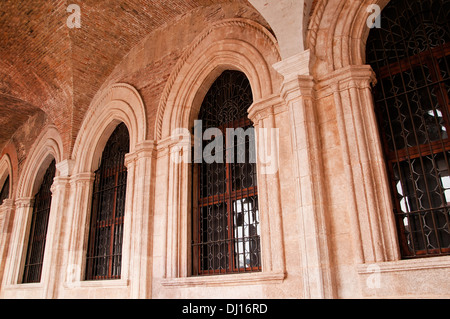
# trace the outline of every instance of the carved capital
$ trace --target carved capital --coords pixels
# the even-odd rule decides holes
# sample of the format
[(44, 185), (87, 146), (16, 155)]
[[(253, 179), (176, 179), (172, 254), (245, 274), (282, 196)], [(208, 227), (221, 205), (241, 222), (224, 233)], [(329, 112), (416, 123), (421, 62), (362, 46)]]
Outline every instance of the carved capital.
[(278, 95), (272, 95), (266, 99), (257, 101), (252, 104), (248, 111), (249, 114), (248, 117), (251, 121), (257, 125), (259, 121), (264, 119), (274, 114), (277, 110), (282, 108), (285, 104), (284, 100)]
[(95, 178), (95, 174), (90, 172), (85, 172), (87, 173), (80, 173), (73, 176), (72, 177), (70, 181), (71, 185), (72, 183), (79, 184), (89, 184), (93, 182)]
[(357, 66), (353, 65), (351, 66), (345, 67), (337, 70), (320, 79), (317, 85), (317, 91), (320, 92), (320, 95), (327, 95), (353, 87), (360, 89), (369, 88), (377, 83), (375, 73), (369, 65), (359, 65)]
[(60, 161), (62, 162), (56, 164), (56, 167), (59, 173), (59, 176), (63, 177), (67, 177), (72, 175), (74, 166), (75, 166), (75, 161), (70, 159), (66, 159), (68, 160)]
[(305, 50), (305, 51), (283, 60), (273, 65), (276, 71), (284, 77), (285, 81), (291, 79), (289, 78), (295, 77), (301, 75), (310, 75), (310, 63), (311, 57), (310, 50)]
[(17, 208), (28, 208), (33, 206), (34, 202), (34, 198), (32, 197), (22, 197), (24, 198), (19, 198), (15, 200), (15, 204)]

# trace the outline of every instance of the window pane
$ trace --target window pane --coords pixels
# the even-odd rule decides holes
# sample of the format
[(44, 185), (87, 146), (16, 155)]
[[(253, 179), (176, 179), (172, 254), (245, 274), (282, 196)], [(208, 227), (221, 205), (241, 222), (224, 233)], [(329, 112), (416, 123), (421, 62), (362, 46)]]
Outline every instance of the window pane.
[(122, 122), (115, 130), (112, 134), (106, 145), (102, 155), (101, 164), (95, 175), (90, 233), (87, 257), (86, 280), (120, 279), (121, 270), (122, 244), (123, 236), (123, 227), (125, 208), (125, 203), (127, 176), (127, 171), (124, 165), (124, 159), (125, 155), (129, 150), (129, 137), (127, 127)]
[[(260, 232), (257, 189), (254, 130), (248, 118), (247, 111), (253, 101), (249, 81), (243, 73), (235, 71), (225, 71), (212, 86), (206, 96), (199, 114), (203, 129), (216, 128), (223, 132), (223, 142), (219, 149), (214, 149), (209, 158), (203, 158), (203, 163), (198, 165), (196, 171), (198, 176), (193, 178), (193, 188), (198, 197), (196, 202), (193, 206), (193, 241), (192, 250), (194, 275), (206, 275), (221, 274), (261, 270), (260, 243)], [(203, 145), (204, 149), (211, 141), (204, 141)], [(210, 158), (221, 159), (211, 163)]]
[(392, 0), (383, 11), (381, 18), (384, 22), (381, 29), (372, 29), (367, 42), (367, 59), (377, 75), (378, 83), (374, 90), (375, 110), (378, 116), (381, 139), (383, 143), (388, 167), (402, 254), (406, 258), (422, 256), (442, 255), (450, 253), (450, 229), (449, 216), (450, 182), (449, 171), (450, 143), (448, 132), (450, 128), (449, 93), (450, 80), (449, 76), (450, 36), (448, 25), (448, 14), (450, 7), (448, 1), (418, 1)]
[(22, 283), (31, 283), (40, 282), (47, 232), (48, 222), (52, 198), (51, 189), (56, 170), (55, 162), (53, 159), (45, 174), (41, 185), (37, 194), (35, 195), (30, 232), (29, 236), (27, 253), (24, 270)]

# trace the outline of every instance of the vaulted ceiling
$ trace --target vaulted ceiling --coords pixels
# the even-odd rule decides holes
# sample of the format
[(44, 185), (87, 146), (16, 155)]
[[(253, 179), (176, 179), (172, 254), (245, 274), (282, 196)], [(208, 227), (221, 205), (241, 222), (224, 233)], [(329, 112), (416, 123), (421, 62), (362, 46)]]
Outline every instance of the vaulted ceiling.
[[(236, 16), (245, 11), (253, 12), (252, 16), (269, 28), (273, 27), (275, 34), (286, 48), (281, 48), (284, 58), (293, 53), (292, 44), (303, 50), (302, 36), (299, 32), (302, 23), (297, 23), (297, 17), (301, 20), (311, 6), (312, 0), (148, 0), (0, 0), (0, 151), (11, 137), (30, 117), (40, 113), (61, 130), (65, 130), (63, 138), (64, 146), (70, 149), (85, 111), (100, 88), (130, 51), (154, 31), (165, 27), (194, 11), (220, 6), (234, 9)], [(67, 22), (73, 12), (67, 9), (72, 4), (78, 4), (80, 9), (81, 28), (69, 28)], [(294, 20), (296, 23), (285, 23)]]
[(140, 0), (87, 0), (79, 1), (81, 17), (81, 29), (69, 28), (66, 23), (72, 12), (67, 11), (69, 5), (77, 2), (72, 0), (49, 1), (45, 0), (1, 0), (0, 5), (0, 149), (17, 129), (31, 116), (39, 112), (45, 112), (51, 122), (58, 127), (71, 127), (77, 109), (86, 108), (97, 91), (116, 66), (133, 47), (152, 31), (197, 8), (224, 3), (238, 3), (248, 6), (252, 6), (245, 0), (194, 0), (172, 1)]

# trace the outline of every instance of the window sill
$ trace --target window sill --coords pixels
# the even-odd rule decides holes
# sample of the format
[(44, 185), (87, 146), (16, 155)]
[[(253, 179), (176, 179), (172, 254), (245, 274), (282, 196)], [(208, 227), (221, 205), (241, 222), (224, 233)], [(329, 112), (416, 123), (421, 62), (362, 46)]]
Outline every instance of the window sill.
[(14, 290), (33, 290), (42, 289), (44, 288), (44, 284), (41, 282), (37, 283), (25, 283), (11, 284), (7, 285), (4, 287), (5, 289)]
[(377, 271), (382, 273), (391, 272), (396, 272), (416, 270), (432, 269), (445, 268), (450, 268), (450, 256), (443, 256), (441, 257), (432, 257), (417, 259), (403, 260), (390, 262), (374, 263), (362, 264), (358, 265), (357, 270), (359, 274), (374, 274), (374, 266), (377, 267)]
[(208, 286), (212, 287), (217, 286), (239, 286), (248, 285), (269, 284), (282, 283), (286, 277), (286, 273), (261, 273), (239, 274), (212, 276), (191, 277), (179, 278), (167, 278), (162, 280), (162, 286), (167, 287), (179, 288), (186, 287)]
[(99, 280), (87, 281), (65, 282), (63, 287), (68, 288), (116, 288), (127, 287), (129, 284), (129, 280), (123, 279), (115, 279), (111, 280)]

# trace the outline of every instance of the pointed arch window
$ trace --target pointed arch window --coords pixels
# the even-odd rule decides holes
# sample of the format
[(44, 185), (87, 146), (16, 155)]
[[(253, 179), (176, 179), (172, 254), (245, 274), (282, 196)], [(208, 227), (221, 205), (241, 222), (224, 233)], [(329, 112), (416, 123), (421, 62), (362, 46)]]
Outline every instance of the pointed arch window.
[[(247, 111), (253, 101), (250, 84), (246, 76), (242, 72), (234, 71), (225, 71), (217, 78), (204, 99), (199, 115), (202, 127), (202, 133), (209, 129), (214, 129), (221, 132), (222, 137), (215, 136), (215, 141), (222, 141), (211, 153), (203, 152), (201, 164), (193, 165), (193, 212), (192, 226), (193, 240), (192, 245), (193, 275), (212, 275), (261, 271), (260, 224), (256, 169), (256, 162), (253, 157), (255, 144), (253, 126), (248, 117)], [(227, 129), (243, 129), (244, 134), (237, 136), (227, 134)], [(202, 150), (206, 150), (211, 141), (203, 140)]]
[(123, 229), (124, 223), (125, 203), (127, 176), (127, 170), (124, 164), (125, 155), (129, 152), (129, 135), (128, 130), (124, 123), (120, 123), (116, 128), (110, 137), (103, 151), (99, 169), (95, 172), (95, 176), (90, 227), (86, 266), (86, 280), (97, 280), (120, 279), (121, 273)]
[(40, 282), (42, 270), (44, 255), (47, 233), (48, 223), (52, 198), (51, 187), (55, 176), (56, 168), (55, 160), (53, 160), (46, 171), (39, 190), (34, 198), (31, 226), (29, 235), (27, 252), (25, 262), (23, 277), (22, 283), (35, 283)]
[(1, 189), (0, 194), (0, 205), (2, 205), (4, 200), (9, 198), (9, 190), (10, 186), (9, 175), (8, 175)]
[(444, 255), (450, 254), (450, 109), (449, 105), (450, 89), (450, 2), (443, 0), (424, 1), (392, 0), (382, 12), (381, 21), (381, 28), (371, 30), (367, 44), (367, 60), (377, 74), (378, 83), (374, 89), (375, 109), (378, 117), (379, 125), (388, 171), (401, 251), (403, 258)]

